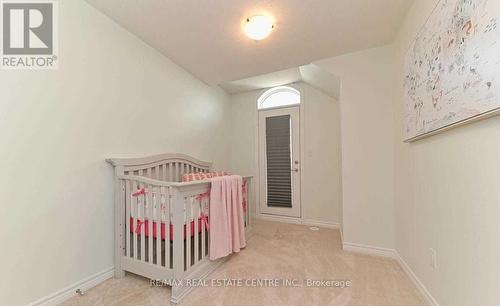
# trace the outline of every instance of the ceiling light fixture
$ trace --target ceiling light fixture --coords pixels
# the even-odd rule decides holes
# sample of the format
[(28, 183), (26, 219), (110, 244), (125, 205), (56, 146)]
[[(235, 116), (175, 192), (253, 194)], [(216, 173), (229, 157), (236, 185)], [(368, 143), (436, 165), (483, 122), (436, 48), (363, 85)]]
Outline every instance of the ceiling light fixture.
[(271, 33), (274, 28), (274, 25), (272, 21), (269, 17), (261, 15), (258, 15), (247, 18), (244, 27), (244, 31), (247, 36), (252, 39), (257, 41), (264, 39)]

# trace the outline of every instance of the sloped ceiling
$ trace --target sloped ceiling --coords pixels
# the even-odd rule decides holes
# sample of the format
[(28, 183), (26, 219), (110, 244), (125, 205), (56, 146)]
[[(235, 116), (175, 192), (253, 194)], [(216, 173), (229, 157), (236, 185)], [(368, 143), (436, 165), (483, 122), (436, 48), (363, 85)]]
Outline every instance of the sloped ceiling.
[(300, 69), (298, 68), (293, 68), (266, 74), (226, 83), (220, 85), (224, 90), (230, 94), (235, 94), (259, 89), (268, 88), (289, 84), (297, 82), (302, 81), (302, 77), (300, 73)]
[(248, 91), (274, 87), (302, 81), (332, 97), (339, 100), (341, 79), (323, 70), (319, 67), (313, 64), (310, 64), (299, 67), (266, 74), (241, 80), (226, 83), (220, 85), (224, 90), (230, 94), (235, 94)]

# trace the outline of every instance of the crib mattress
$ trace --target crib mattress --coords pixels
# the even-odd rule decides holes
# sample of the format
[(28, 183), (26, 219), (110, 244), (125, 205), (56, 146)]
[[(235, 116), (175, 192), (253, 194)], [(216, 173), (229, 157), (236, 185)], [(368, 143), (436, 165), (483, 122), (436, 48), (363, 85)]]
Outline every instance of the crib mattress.
[[(141, 235), (142, 227), (144, 227), (145, 236), (148, 237), (150, 236), (149, 227), (149, 220), (143, 221), (139, 220), (140, 224), (138, 224), (134, 229), (134, 218), (130, 216), (129, 224), (130, 232), (133, 233), (138, 229), (138, 235)], [(163, 221), (161, 224), (161, 239), (165, 241), (166, 231), (166, 225)], [(193, 237), (195, 230), (195, 222), (194, 220), (190, 222), (190, 236)], [(170, 241), (173, 241), (173, 224), (169, 222), (169, 237)], [(157, 222), (153, 222), (153, 229), (152, 233), (154, 238), (157, 238)], [(203, 219), (198, 217), (198, 233), (201, 233), (202, 229), (202, 225)], [(186, 231), (187, 227), (184, 223), (183, 230), (183, 239), (186, 239)], [(208, 217), (206, 217), (207, 221), (208, 223)], [(207, 229), (205, 227), (205, 232)]]

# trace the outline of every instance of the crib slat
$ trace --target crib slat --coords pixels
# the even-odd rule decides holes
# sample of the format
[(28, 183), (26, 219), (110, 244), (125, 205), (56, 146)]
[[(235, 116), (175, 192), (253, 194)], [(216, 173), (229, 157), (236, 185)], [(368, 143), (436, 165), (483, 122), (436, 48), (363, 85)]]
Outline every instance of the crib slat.
[(174, 167), (173, 163), (169, 163), (169, 181), (175, 181), (174, 176)]
[(130, 215), (131, 197), (130, 181), (126, 179), (125, 192), (125, 199), (126, 211), (125, 226), (126, 238), (125, 242), (126, 248), (126, 257), (129, 258), (131, 254), (130, 251)]
[[(132, 230), (133, 228), (133, 246), (132, 244), (134, 257), (137, 261), (138, 259), (138, 246), (139, 246), (137, 234), (136, 229), (137, 231), (138, 219), (139, 215), (138, 204), (138, 197), (132, 197), (131, 205), (132, 204), (133, 225)], [(137, 182), (133, 180), (132, 185), (132, 192), (136, 191), (138, 188)]]
[(165, 208), (165, 213), (164, 213), (166, 217), (164, 223), (165, 221), (165, 254), (163, 255), (165, 259), (165, 265), (169, 270), (170, 268), (170, 247), (171, 249), (170, 240), (170, 225), (173, 221), (170, 217), (172, 199), (171, 198), (171, 190), (169, 187), (167, 190), (165, 201), (166, 199)]
[(194, 206), (194, 264), (198, 263), (199, 257), (199, 226), (200, 208), (201, 200), (196, 200)]
[[(206, 249), (206, 226), (204, 222), (202, 222), (202, 259), (204, 259), (206, 255), (207, 250)], [(202, 209), (205, 215), (207, 216), (208, 214), (209, 213), (205, 210), (206, 204), (208, 200), (205, 198), (203, 198), (202, 201)]]
[(162, 167), (162, 180), (164, 181), (168, 181), (167, 174), (167, 164), (163, 164)]
[(171, 203), (173, 231), (173, 244), (172, 257), (173, 266), (172, 264), (174, 279), (181, 279), (185, 274), (185, 250), (184, 245), (185, 241), (183, 238), (183, 229), (185, 222), (185, 217), (186, 201), (184, 196), (179, 192), (178, 188), (169, 187), (169, 191), (171, 195)]
[(179, 174), (180, 170), (179, 167), (179, 163), (175, 163), (175, 181), (180, 181), (179, 178)]
[(148, 192), (147, 197), (148, 200), (146, 208), (147, 208), (146, 217), (148, 221), (148, 231), (149, 235), (148, 242), (148, 263), (152, 264), (153, 262), (153, 243), (154, 239), (153, 230), (153, 211), (154, 207), (153, 196), (153, 187), (152, 185), (148, 185), (149, 194)]
[[(140, 260), (145, 262), (145, 242), (146, 238), (145, 231), (145, 227), (146, 227), (144, 223), (146, 219), (145, 216), (146, 196), (147, 195), (138, 196), (141, 198), (141, 203), (139, 206), (141, 215), (140, 216), (141, 222), (142, 220), (142, 225), (140, 228), (140, 235), (141, 239), (140, 240), (141, 244), (140, 251)], [(141, 184), (140, 188), (144, 188), (146, 187), (142, 184)]]
[[(202, 220), (201, 227), (201, 260), (203, 260), (205, 256), (205, 233), (206, 227), (205, 229), (205, 224)], [(204, 199), (202, 199), (201, 202), (202, 207), (202, 211), (203, 211)]]
[(162, 240), (161, 230), (162, 216), (162, 207), (164, 199), (164, 187), (160, 187), (159, 190), (159, 194), (157, 195), (156, 206), (156, 219), (155, 217), (156, 225), (156, 234), (157, 232), (156, 239), (156, 265), (161, 266), (162, 258), (161, 244)]
[(186, 269), (189, 269), (191, 265), (191, 221), (193, 201), (194, 197), (188, 197), (190, 198), (186, 198), (186, 219), (185, 223), (186, 229)]

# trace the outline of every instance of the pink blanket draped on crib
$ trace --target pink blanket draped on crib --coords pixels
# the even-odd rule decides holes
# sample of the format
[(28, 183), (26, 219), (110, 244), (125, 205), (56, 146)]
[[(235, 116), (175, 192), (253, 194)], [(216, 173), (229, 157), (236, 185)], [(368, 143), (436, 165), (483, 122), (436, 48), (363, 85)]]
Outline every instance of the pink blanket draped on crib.
[(230, 176), (216, 177), (211, 179), (210, 204), (210, 238), (209, 257), (211, 261), (228, 255), (234, 252), (238, 252), (246, 246), (244, 227), (243, 197), (242, 190), (242, 184), (243, 180), (241, 176), (234, 175)]

